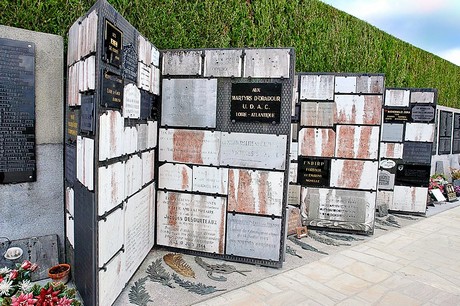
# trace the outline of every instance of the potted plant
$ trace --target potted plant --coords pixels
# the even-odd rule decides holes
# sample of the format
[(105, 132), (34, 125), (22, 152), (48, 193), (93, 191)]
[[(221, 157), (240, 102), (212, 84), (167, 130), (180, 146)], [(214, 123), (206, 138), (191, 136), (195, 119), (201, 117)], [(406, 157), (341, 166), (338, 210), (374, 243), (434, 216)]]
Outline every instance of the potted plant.
[(460, 169), (452, 168), (450, 168), (451, 172), (452, 180), (452, 184), (455, 186), (460, 186)]
[(61, 283), (65, 284), (68, 282), (70, 270), (70, 265), (68, 264), (62, 263), (49, 268), (48, 272), (48, 276), (53, 280), (54, 283), (62, 282)]

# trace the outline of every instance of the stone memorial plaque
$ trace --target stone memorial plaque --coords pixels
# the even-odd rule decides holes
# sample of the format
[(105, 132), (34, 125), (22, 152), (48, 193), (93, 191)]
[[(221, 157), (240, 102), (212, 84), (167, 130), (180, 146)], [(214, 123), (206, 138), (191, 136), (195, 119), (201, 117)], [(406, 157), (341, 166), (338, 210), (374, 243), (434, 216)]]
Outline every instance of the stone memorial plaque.
[(0, 184), (10, 183), (31, 182), (36, 181), (35, 133), (35, 45), (30, 42), (13, 40), (0, 38), (0, 143)]
[(389, 207), (390, 210), (400, 211), (415, 212), (425, 213), (426, 211), (428, 188), (424, 187), (395, 186), (394, 190), (393, 201)]
[(134, 125), (133, 127), (128, 126), (124, 128), (122, 154), (129, 154), (134, 153), (137, 149), (138, 145), (137, 140), (138, 142), (138, 136), (137, 129)]
[(429, 142), (433, 142), (434, 138), (434, 136), (435, 124), (415, 123), (406, 123), (405, 128), (405, 135), (404, 140), (406, 141)]
[(412, 91), (410, 95), (410, 102), (413, 103), (434, 103), (435, 101), (435, 92), (422, 92)]
[(390, 172), (386, 170), (379, 170), (378, 177), (378, 188), (381, 189), (387, 189), (391, 190), (394, 188), (395, 182), (395, 174)]
[(123, 237), (124, 233), (124, 210), (118, 209), (109, 214), (105, 219), (98, 221), (98, 242), (99, 240), (98, 249), (98, 260), (101, 266), (102, 265), (108, 262), (110, 258), (114, 256), (123, 246), (124, 242), (120, 237)]
[(332, 127), (334, 123), (334, 107), (335, 103), (331, 102), (301, 102), (301, 106), (300, 121), (301, 126), (323, 126)]
[(273, 123), (280, 123), (281, 109), (281, 103), (282, 83), (233, 83), (231, 89), (231, 104), (230, 117), (233, 122), (250, 122)]
[(234, 214), (228, 214), (227, 221), (227, 239), (226, 254), (231, 255), (276, 261), (280, 261), (280, 248), (282, 221), (279, 217), (274, 219), (267, 217), (246, 215)]
[(386, 123), (382, 124), (382, 130), (381, 139), (382, 141), (395, 142), (402, 142), (403, 140), (404, 124), (397, 124)]
[(404, 142), (403, 157), (404, 163), (410, 164), (414, 164), (431, 165), (431, 155), (432, 143), (418, 142)]
[(159, 142), (159, 161), (164, 161), (217, 166), (219, 165), (219, 161), (221, 137), (221, 133), (203, 130), (164, 129), (160, 129)]
[(331, 179), (330, 183), (331, 187), (348, 188), (353, 189), (376, 190), (377, 181), (378, 163), (374, 161), (352, 160), (332, 160), (331, 167)]
[(196, 51), (191, 50), (187, 51), (163, 51), (163, 60), (162, 75), (187, 75), (192, 76), (197, 75), (201, 75), (202, 51)]
[(148, 40), (141, 35), (139, 35), (138, 38), (138, 61), (150, 67), (152, 47)]
[(107, 107), (120, 109), (123, 104), (123, 78), (118, 75), (108, 71), (105, 71), (102, 75), (102, 86), (101, 105)]
[(158, 49), (154, 46), (152, 44), (151, 55), (151, 64), (155, 65), (153, 66), (159, 67), (159, 63), (160, 53)]
[(166, 189), (182, 191), (191, 191), (193, 182), (192, 167), (182, 164), (178, 164), (166, 163), (158, 167), (158, 189)]
[(439, 126), (439, 136), (443, 137), (445, 136), (450, 137), (452, 134), (453, 117), (452, 112), (442, 111), (440, 111)]
[(384, 124), (385, 123), (400, 123), (411, 122), (411, 112), (410, 108), (395, 108), (385, 107), (383, 111)]
[(241, 77), (242, 61), (242, 50), (205, 50), (204, 71), (204, 77)]
[(335, 75), (301, 75), (300, 82), (300, 100), (313, 100), (318, 101), (322, 100), (333, 101), (334, 99), (335, 79)]
[(299, 206), (300, 204), (301, 185), (289, 185), (288, 190), (288, 204), (292, 205), (296, 205)]
[(75, 244), (74, 241), (75, 232), (74, 227), (74, 218), (70, 214), (66, 213), (65, 223), (66, 233), (66, 237), (72, 247), (73, 249)]
[(413, 122), (423, 122), (434, 123), (435, 115), (435, 107), (431, 105), (422, 105), (416, 104), (412, 106), (411, 111), (411, 117)]
[[(453, 119), (454, 130), (457, 130), (457, 132), (460, 128), (460, 113), (454, 113), (454, 121)], [(456, 134), (458, 135), (454, 135), (454, 138), (460, 138), (460, 134)]]
[(205, 127), (216, 128), (217, 92), (217, 79), (163, 79), (161, 119), (161, 125), (166, 126)]
[(77, 54), (78, 50), (79, 38), (79, 31), (80, 23), (81, 22), (77, 21), (70, 26), (68, 33), (68, 41), (67, 62), (68, 67), (72, 65), (76, 62), (74, 61), (80, 60), (80, 58), (79, 54)]
[(84, 60), (84, 82), (83, 91), (95, 90), (95, 86), (96, 80), (95, 81), (96, 75), (96, 67), (95, 69), (96, 62), (95, 64), (96, 59), (94, 55)]
[(225, 165), (239, 167), (257, 168), (283, 170), (286, 168), (286, 163), (287, 135), (259, 134), (233, 133), (222, 133), (220, 160), (220, 165)]
[(128, 197), (135, 193), (142, 188), (142, 158), (137, 155), (133, 155), (126, 161), (124, 173), (125, 177), (125, 185), (124, 183), (125, 191), (125, 197)]
[(298, 183), (304, 186), (326, 187), (330, 187), (330, 183), (331, 159), (317, 158), (299, 157), (298, 168), (299, 166), (298, 175)]
[(115, 256), (106, 266), (106, 270), (102, 269), (98, 271), (98, 281), (99, 286), (97, 291), (98, 293), (98, 300), (100, 305), (112, 305), (118, 295), (123, 289), (128, 279), (124, 279), (125, 272), (124, 263), (125, 254), (121, 252)]
[(420, 187), (428, 187), (430, 179), (430, 172), (431, 166), (425, 165), (426, 166), (420, 165), (398, 165), (396, 173), (396, 177), (395, 184), (398, 185)]
[(299, 155), (304, 156), (334, 157), (335, 152), (336, 134), (334, 130), (329, 128), (302, 128), (299, 132)]
[(454, 139), (452, 142), (452, 154), (456, 154), (460, 153), (460, 139)]
[(152, 73), (151, 74), (151, 83), (150, 88), (152, 93), (156, 95), (159, 95), (160, 93), (160, 81), (161, 77), (160, 73), (160, 69), (152, 66), (151, 69)]
[(297, 162), (290, 162), (289, 171), (289, 183), (297, 183), (298, 170), (298, 166)]
[(379, 134), (380, 130), (379, 126), (362, 126), (340, 125), (336, 125), (336, 146), (335, 157), (343, 158), (364, 159), (378, 159), (379, 154)]
[(402, 159), (403, 153), (403, 149), (404, 145), (401, 143), (387, 143), (381, 142), (380, 145), (380, 157), (383, 158), (387, 158)]
[(80, 132), (94, 133), (95, 118), (94, 115), (95, 109), (94, 99), (94, 95), (81, 95), (80, 121)]
[(383, 94), (384, 90), (384, 76), (380, 76), (372, 75), (374, 76), (369, 76), (361, 75), (363, 76), (358, 76), (356, 80), (356, 92), (359, 93), (366, 93)]
[(80, 110), (76, 109), (73, 110), (69, 109), (67, 113), (67, 117), (66, 124), (67, 125), (66, 130), (66, 138), (67, 142), (75, 142), (78, 134), (79, 128), (80, 114)]
[(65, 147), (65, 176), (66, 180), (72, 187), (75, 182), (76, 178), (76, 146), (71, 144), (66, 144)]
[(192, 191), (198, 192), (227, 195), (228, 193), (228, 169), (224, 168), (209, 167), (197, 166), (193, 166), (193, 178)]
[(376, 207), (383, 207), (383, 206), (387, 207), (387, 209), (392, 205), (393, 199), (393, 191), (388, 191), (380, 190), (377, 192), (376, 203)]
[(152, 115), (152, 111), (153, 107), (157, 108), (158, 106), (153, 104), (157, 101), (154, 98), (154, 96), (147, 92), (141, 89), (140, 94), (141, 92), (140, 109), (140, 118), (142, 119), (146, 119), (151, 117), (156, 118), (156, 113), (153, 117)]
[(109, 110), (101, 115), (99, 121), (99, 161), (116, 157), (123, 155), (123, 148), (124, 140), (123, 142), (124, 130), (124, 120), (119, 111), (113, 111)]
[(137, 78), (138, 70), (138, 57), (137, 53), (133, 44), (130, 44), (123, 46), (122, 59), (122, 74), (123, 78), (130, 80), (133, 82), (137, 82), (138, 76)]
[(298, 158), (298, 143), (296, 142), (291, 142), (290, 145), (290, 161), (297, 160)]
[(261, 78), (290, 78), (290, 49), (246, 49), (244, 59), (244, 77)]
[(120, 68), (122, 63), (122, 57), (121, 53), (123, 44), (123, 35), (122, 31), (117, 28), (114, 24), (107, 20), (105, 20), (104, 39), (104, 60), (115, 67)]
[(130, 83), (125, 85), (124, 89), (123, 98), (123, 117), (126, 118), (138, 118), (140, 117), (141, 99), (141, 94), (139, 89), (134, 84)]
[(148, 121), (147, 124), (147, 148), (155, 148), (157, 145), (158, 126), (158, 122), (156, 121)]
[(138, 64), (138, 72), (137, 85), (142, 89), (147, 91), (151, 91), (151, 86), (152, 68), (149, 66), (140, 62)]
[(396, 89), (387, 89), (385, 92), (385, 106), (394, 106), (409, 107), (409, 104), (410, 90)]
[(147, 149), (148, 128), (148, 127), (147, 123), (142, 123), (140, 124), (136, 124), (137, 134), (137, 149), (134, 151), (143, 151)]
[(293, 114), (295, 114), (291, 116), (291, 123), (299, 123), (300, 121), (300, 106), (301, 105), (297, 104), (292, 111)]
[(77, 143), (76, 147), (77, 151), (77, 179), (86, 187), (90, 190), (93, 190), (93, 176), (94, 154), (94, 140), (90, 138), (85, 137), (77, 136)]
[(356, 93), (356, 77), (354, 76), (336, 76), (335, 79), (335, 93)]
[(335, 123), (344, 124), (359, 124), (380, 125), (382, 105), (382, 95), (337, 95), (335, 98), (334, 121)]
[(292, 80), (294, 81), (292, 93), (291, 108), (291, 117), (294, 116), (295, 116), (295, 107), (298, 103), (299, 94), (298, 89), (298, 79), (299, 81), (298, 75), (295, 75), (294, 79)]
[(75, 197), (73, 188), (69, 187), (66, 187), (65, 190), (65, 208), (66, 212), (70, 214), (73, 218), (74, 214), (74, 210), (75, 204), (74, 206), (75, 201), (74, 199)]
[(205, 252), (211, 253), (224, 254), (225, 247), (226, 225), (226, 201), (224, 197), (218, 197), (171, 192), (167, 192), (159, 191), (157, 205), (157, 244), (159, 245)]
[(229, 183), (228, 190), (228, 211), (265, 215), (270, 215), (281, 216), (284, 208), (283, 203), (284, 173), (280, 172), (237, 169), (229, 169), (228, 178)]
[(155, 175), (155, 152), (154, 150), (146, 152), (143, 152), (141, 156), (142, 160), (142, 184), (143, 186), (153, 180)]
[(125, 198), (125, 165), (121, 162), (116, 162), (118, 163), (111, 164), (106, 167), (98, 167), (98, 192), (97, 194), (98, 198), (98, 215), (100, 216), (109, 211), (122, 202)]
[(292, 235), (296, 233), (296, 228), (300, 227), (302, 226), (300, 210), (298, 207), (293, 207), (295, 206), (288, 205), (288, 220), (287, 231), (287, 235)]

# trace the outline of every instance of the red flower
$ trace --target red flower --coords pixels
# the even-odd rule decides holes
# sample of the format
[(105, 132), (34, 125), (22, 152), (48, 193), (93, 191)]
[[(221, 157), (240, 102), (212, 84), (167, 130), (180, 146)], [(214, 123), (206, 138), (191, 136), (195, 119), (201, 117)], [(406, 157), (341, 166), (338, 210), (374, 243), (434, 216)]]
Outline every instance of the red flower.
[(22, 263), (21, 267), (22, 269), (27, 270), (31, 267), (32, 263), (30, 261), (26, 260)]
[(63, 297), (59, 300), (57, 305), (60, 306), (71, 306), (71, 304), (73, 301), (73, 299), (68, 299), (68, 298), (64, 296), (65, 297)]
[(26, 294), (23, 293), (17, 297), (13, 297), (12, 300), (12, 306), (20, 306), (35, 305), (35, 304), (37, 301), (37, 299), (34, 299), (34, 297), (32, 293)]
[(32, 272), (34, 272), (38, 267), (39, 266), (35, 263), (34, 263), (30, 266), (29, 270)]
[(18, 271), (16, 270), (12, 270), (10, 273), (10, 280), (12, 280), (16, 279), (18, 275)]
[(2, 276), (0, 276), (0, 283), (4, 280)]
[(56, 306), (59, 299), (57, 295), (61, 292), (59, 290), (55, 291), (54, 290), (52, 286), (51, 285), (48, 289), (42, 288), (40, 292), (39, 296), (37, 296), (38, 300), (36, 305), (39, 306)]

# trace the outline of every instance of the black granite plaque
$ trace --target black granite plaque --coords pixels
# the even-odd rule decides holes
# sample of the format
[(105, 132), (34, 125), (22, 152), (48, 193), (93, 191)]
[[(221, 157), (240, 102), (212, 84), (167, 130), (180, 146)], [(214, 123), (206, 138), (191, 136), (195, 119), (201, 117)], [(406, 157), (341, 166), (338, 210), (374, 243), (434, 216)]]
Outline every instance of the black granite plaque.
[(298, 166), (298, 183), (304, 186), (325, 187), (329, 187), (330, 183), (330, 171), (331, 163), (330, 159), (316, 158), (299, 157)]
[(411, 186), (418, 187), (428, 187), (430, 178), (430, 170), (431, 166), (427, 165), (417, 165), (401, 164), (397, 166), (397, 168), (395, 181), (395, 185)]
[(411, 110), (408, 108), (385, 108), (384, 111), (384, 123), (393, 123), (410, 122), (411, 120)]
[(122, 63), (122, 55), (121, 55), (123, 39), (123, 33), (109, 21), (105, 19), (104, 43), (105, 55), (104, 59), (110, 64), (116, 67), (120, 68)]
[(415, 164), (430, 165), (431, 161), (432, 143), (420, 142), (405, 142), (403, 150), (403, 160), (405, 164)]
[(460, 115), (459, 113), (455, 113), (454, 116), (454, 129), (460, 129)]
[(71, 109), (67, 112), (66, 129), (66, 140), (69, 142), (76, 142), (77, 137), (79, 130), (80, 111), (77, 109)]
[(451, 137), (439, 137), (438, 146), (438, 154), (450, 154), (451, 152), (451, 144), (452, 140)]
[(76, 178), (76, 146), (72, 144), (66, 144), (65, 147), (65, 178), (71, 187), (72, 186), (74, 185)]
[(435, 107), (432, 105), (423, 105), (417, 104), (412, 106), (411, 111), (411, 117), (413, 122), (425, 122), (430, 123), (434, 122), (435, 114)]
[(238, 122), (250, 122), (273, 123), (280, 123), (281, 103), (281, 94), (282, 84), (278, 83), (233, 83), (231, 91), (231, 120)]
[(452, 112), (442, 111), (440, 111), (439, 124), (439, 136), (442, 137), (450, 137), (452, 134), (452, 123), (453, 116)]
[(80, 131), (84, 132), (93, 133), (94, 131), (94, 123), (95, 119), (94, 114), (94, 95), (82, 95), (81, 98), (80, 124)]
[(123, 47), (122, 57), (123, 61), (122, 70), (122, 74), (123, 78), (128, 79), (136, 83), (137, 82), (138, 62), (138, 57), (137, 53), (133, 44), (129, 44)]
[(121, 109), (123, 104), (123, 89), (124, 83), (122, 77), (116, 74), (112, 73), (106, 70), (102, 75), (102, 94), (101, 105), (105, 106), (105, 107)]
[[(152, 115), (152, 108), (155, 100), (155, 96), (144, 90), (140, 90), (141, 94), (140, 111), (140, 118), (142, 119), (146, 119), (151, 117)], [(155, 114), (155, 119), (156, 117), (156, 112)]]
[(35, 44), (27, 42), (0, 38), (0, 183), (8, 183), (31, 182), (36, 180), (35, 135)]

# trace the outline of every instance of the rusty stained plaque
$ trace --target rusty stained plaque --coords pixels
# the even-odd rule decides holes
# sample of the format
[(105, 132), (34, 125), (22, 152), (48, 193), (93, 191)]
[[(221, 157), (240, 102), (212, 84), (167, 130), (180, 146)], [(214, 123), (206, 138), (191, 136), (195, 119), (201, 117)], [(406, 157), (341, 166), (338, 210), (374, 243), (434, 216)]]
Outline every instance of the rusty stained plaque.
[(229, 169), (228, 178), (229, 183), (228, 190), (228, 211), (265, 215), (270, 215), (281, 216), (283, 208), (284, 172), (261, 171), (237, 169)]
[(98, 211), (98, 215), (102, 215), (109, 211), (122, 202), (125, 198), (125, 164), (121, 162), (116, 162), (118, 163), (111, 164), (106, 167), (104, 166), (98, 168)]
[(300, 100), (308, 100), (323, 101), (325, 100), (330, 101), (334, 101), (334, 94), (335, 82), (334, 84), (335, 76), (333, 75), (301, 75), (300, 82)]
[(216, 128), (217, 92), (217, 79), (163, 79), (161, 117), (161, 126), (180, 126), (203, 127)]
[(228, 192), (228, 169), (226, 168), (209, 167), (199, 166), (193, 166), (193, 178), (192, 191), (207, 193), (220, 194), (226, 195)]
[(335, 93), (356, 93), (356, 82), (357, 78), (354, 76), (336, 76), (335, 79)]
[(219, 166), (219, 148), (221, 141), (221, 133), (203, 130), (166, 129), (160, 129), (159, 142), (159, 161), (177, 162), (195, 164)]
[(297, 162), (290, 162), (289, 171), (289, 183), (297, 183), (298, 170), (298, 166)]
[(269, 169), (284, 170), (286, 166), (285, 162), (286, 158), (287, 135), (260, 134), (238, 133), (222, 133), (220, 160), (220, 165), (224, 165), (240, 167), (258, 168)]
[(302, 226), (300, 210), (300, 208), (289, 205), (287, 206), (288, 210), (288, 220), (287, 231), (287, 235), (292, 235), (296, 233), (296, 228)]
[(142, 160), (142, 184), (143, 186), (154, 179), (155, 171), (155, 152), (154, 150), (146, 152), (143, 152), (141, 156)]
[(109, 110), (101, 115), (99, 120), (99, 161), (116, 157), (121, 156), (123, 153), (124, 120), (119, 111), (113, 111)]
[(396, 89), (387, 89), (385, 92), (385, 100), (384, 105), (387, 106), (397, 106), (408, 107), (409, 105), (410, 90)]
[(395, 174), (383, 169), (380, 169), (378, 175), (378, 188), (383, 189), (387, 189), (391, 190), (394, 188), (395, 180)]
[(402, 143), (389, 143), (381, 142), (380, 145), (380, 157), (383, 158), (387, 158), (402, 159), (403, 153), (403, 148), (404, 144)]
[(435, 93), (433, 92), (422, 92), (412, 91), (410, 95), (410, 102), (413, 103), (434, 103), (435, 101)]
[(182, 193), (158, 191), (157, 212), (157, 244), (159, 245), (205, 252), (211, 253), (224, 254), (225, 245), (226, 211), (226, 199), (223, 197), (219, 197)]
[(134, 84), (130, 83), (128, 83), (124, 88), (123, 111), (123, 117), (126, 118), (139, 118), (140, 116), (140, 110), (141, 94), (139, 89)]
[(418, 164), (431, 165), (431, 157), (432, 143), (422, 142), (405, 142), (403, 150), (403, 157), (404, 163), (414, 164)]
[(147, 149), (154, 148), (158, 145), (157, 144), (158, 126), (158, 122), (156, 121), (148, 121), (147, 124)]
[(227, 223), (227, 243), (226, 254), (230, 255), (246, 257), (276, 261), (280, 261), (280, 248), (282, 221), (279, 217), (274, 219), (267, 217), (236, 214), (228, 214)]
[(374, 76), (369, 76), (361, 75), (363, 76), (358, 76), (356, 80), (356, 92), (359, 93), (364, 93), (383, 94), (384, 90), (384, 76), (380, 76), (372, 75)]
[(117, 296), (114, 292), (118, 293), (122, 291), (125, 285), (128, 280), (124, 265), (125, 253), (120, 252), (109, 262), (107, 264), (104, 269), (100, 269), (98, 273), (98, 300), (100, 305), (111, 305), (115, 301)]
[(202, 57), (202, 51), (196, 51), (191, 50), (187, 51), (163, 51), (163, 60), (162, 75), (187, 75), (192, 76), (197, 75), (201, 75)]
[(288, 187), (288, 204), (293, 205), (300, 205), (300, 201), (301, 187), (300, 185), (294, 185), (290, 184)]
[(136, 192), (141, 189), (142, 185), (142, 165), (143, 165), (141, 157), (137, 155), (133, 155), (126, 161), (125, 166), (125, 196), (128, 197)]
[(261, 78), (290, 78), (290, 49), (246, 49), (244, 59), (244, 77)]
[(138, 134), (137, 129), (135, 126), (131, 127), (128, 126), (124, 128), (123, 143), (123, 154), (129, 154), (134, 153), (137, 149), (138, 145), (137, 140), (138, 142)]
[(147, 91), (151, 91), (151, 86), (152, 68), (149, 66), (140, 62), (138, 64), (137, 85), (142, 89)]
[(302, 128), (299, 132), (299, 155), (304, 156), (332, 157), (334, 156), (335, 152), (336, 134), (334, 130), (329, 128)]
[(158, 189), (166, 189), (182, 191), (192, 191), (192, 167), (182, 164), (178, 164), (166, 163), (159, 167), (158, 172)]
[(377, 192), (376, 203), (376, 207), (384, 206), (384, 204), (387, 208), (391, 206), (393, 202), (393, 198), (394, 192), (392, 191), (388, 191), (380, 190)]
[(99, 243), (98, 248), (98, 260), (101, 265), (108, 262), (110, 258), (114, 256), (116, 252), (122, 248), (124, 242), (121, 238), (124, 234), (124, 213), (122, 209), (118, 209), (109, 214), (105, 219), (98, 221), (98, 239)]
[(404, 124), (395, 124), (384, 123), (382, 126), (381, 140), (383, 141), (392, 142), (402, 142), (403, 140)]
[(334, 121), (335, 123), (344, 124), (359, 124), (380, 125), (382, 108), (382, 95), (337, 95), (335, 98)]
[(331, 102), (301, 102), (301, 106), (300, 121), (301, 126), (313, 126), (317, 127), (322, 126), (333, 126), (334, 122), (334, 107), (335, 103)]
[(426, 187), (417, 187), (399, 186), (395, 186), (394, 189), (393, 201), (389, 207), (390, 210), (412, 212), (416, 212), (425, 213), (426, 211), (428, 188)]
[(406, 141), (429, 142), (433, 142), (434, 136), (434, 134), (435, 124), (415, 123), (407, 123), (405, 126), (405, 135), (404, 140)]
[(204, 71), (204, 77), (241, 77), (242, 59), (242, 50), (205, 50)]
[(77, 137), (77, 142), (76, 146), (77, 154), (77, 173), (76, 178), (86, 187), (90, 190), (93, 190), (93, 180), (94, 150), (94, 139), (78, 136)]
[(348, 188), (353, 189), (376, 190), (378, 166), (378, 162), (358, 160), (332, 160), (331, 167), (331, 178), (330, 183), (331, 187)]
[(335, 149), (336, 147), (335, 157), (344, 158), (377, 159), (379, 154), (379, 138), (380, 126), (362, 126), (336, 125), (336, 142)]

